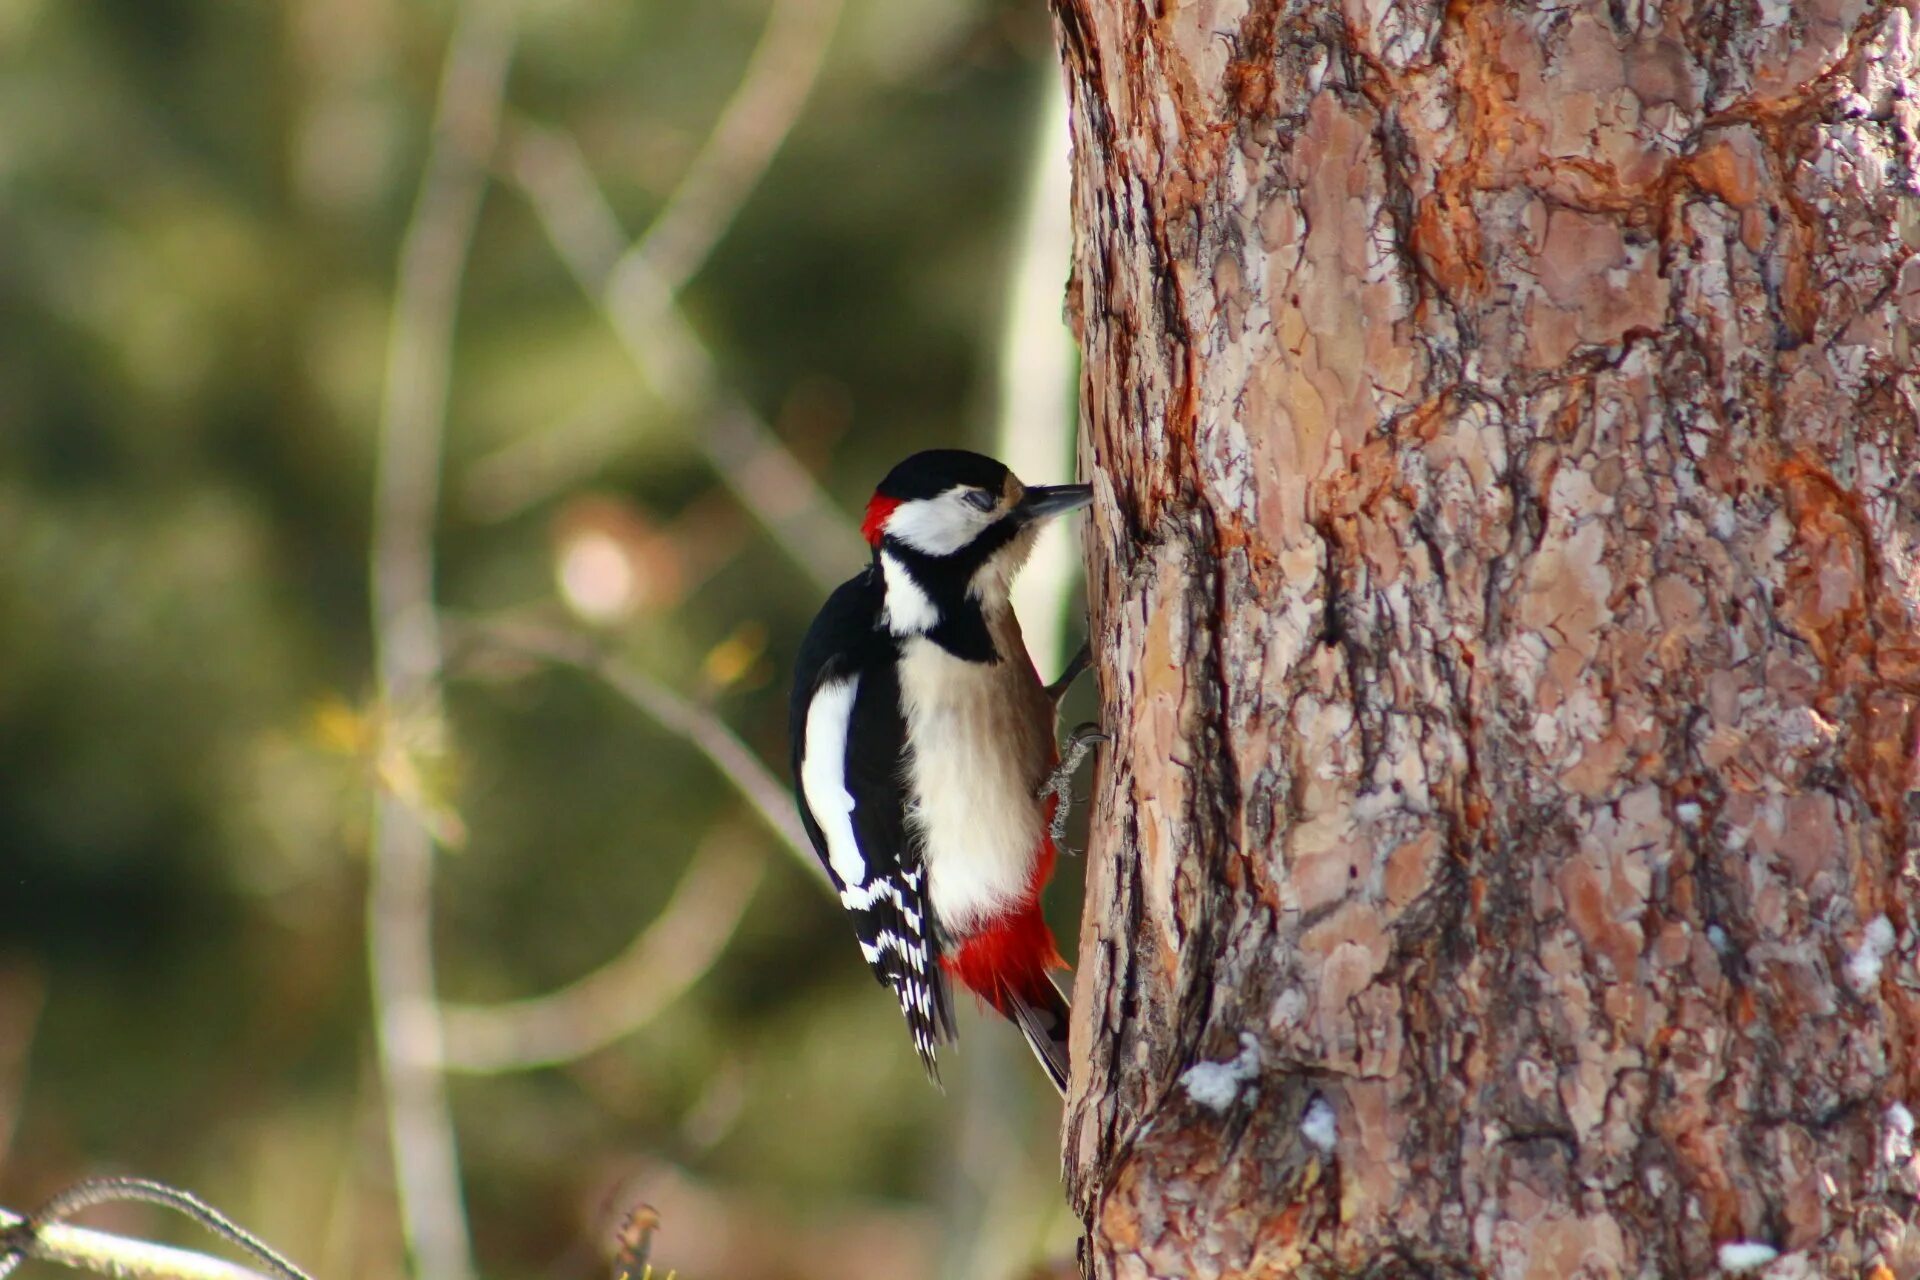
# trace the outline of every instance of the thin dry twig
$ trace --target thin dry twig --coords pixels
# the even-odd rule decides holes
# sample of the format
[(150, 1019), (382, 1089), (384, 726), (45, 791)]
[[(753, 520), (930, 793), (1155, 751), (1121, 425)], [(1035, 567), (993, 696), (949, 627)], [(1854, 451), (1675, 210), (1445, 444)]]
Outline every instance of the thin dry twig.
[(193, 1194), (169, 1185), (143, 1178), (110, 1177), (85, 1180), (61, 1192), (25, 1218), (0, 1209), (0, 1280), (10, 1274), (29, 1257), (113, 1276), (154, 1277), (164, 1280), (263, 1280), (259, 1273), (216, 1258), (100, 1232), (64, 1227), (63, 1220), (84, 1209), (106, 1203), (134, 1201), (156, 1204), (183, 1214), (211, 1233), (252, 1255), (278, 1280), (311, 1280), (305, 1273), (277, 1251)]
[[(99, 1231), (55, 1224), (36, 1228), (31, 1246), (21, 1256), (103, 1275), (141, 1280), (266, 1280), (262, 1273), (210, 1256)], [(29, 1219), (0, 1209), (0, 1237), (26, 1225)], [(0, 1276), (10, 1270), (0, 1263)]]
[(661, 914), (617, 957), (574, 983), (542, 996), (487, 1005), (441, 1004), (446, 1068), (471, 1073), (496, 1073), (555, 1065), (585, 1057), (641, 1029), (697, 981), (724, 951), (762, 878), (766, 860), (724, 830), (705, 840)]
[(731, 782), (770, 830), (823, 888), (832, 889), (798, 818), (791, 793), (725, 723), (708, 710), (676, 694), (641, 673), (604, 655), (591, 640), (555, 628), (513, 624), (497, 624), (462, 631), (463, 643), (485, 646), (572, 667), (599, 679), (648, 716), (695, 747)]
[(693, 439), (717, 475), (776, 540), (825, 589), (838, 584), (859, 557), (859, 540), (852, 526), (772, 430), (737, 393), (722, 385), (710, 354), (682, 314), (672, 294), (644, 257), (623, 257), (624, 235), (583, 157), (569, 135), (522, 124), (511, 131), (507, 146), (509, 173), (526, 196), (560, 258), (605, 317), (638, 371), (671, 410), (705, 416)]
[[(378, 447), (371, 558), (375, 655), (387, 722), (438, 729), (441, 650), (434, 596), (433, 524), (437, 506), (454, 325), (465, 266), (496, 140), (515, 30), (504, 3), (468, 5), (448, 47), (427, 164), (400, 256)], [(431, 940), (434, 839), (420, 812), (390, 788), (376, 794), (367, 927), (378, 1045), (403, 1230), (416, 1273), (426, 1280), (467, 1280), (473, 1270), (453, 1127), (442, 1075)]]

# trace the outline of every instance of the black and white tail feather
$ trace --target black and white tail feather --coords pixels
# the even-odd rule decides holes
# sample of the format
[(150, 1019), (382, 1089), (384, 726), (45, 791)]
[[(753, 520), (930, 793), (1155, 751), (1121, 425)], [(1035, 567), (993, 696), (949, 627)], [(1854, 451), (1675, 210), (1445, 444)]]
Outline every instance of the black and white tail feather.
[[(936, 1050), (956, 1040), (948, 977), (939, 964), (939, 927), (928, 896), (925, 865), (908, 825), (898, 775), (906, 738), (891, 640), (869, 624), (879, 611), (884, 590), (876, 569), (848, 581), (832, 595), (802, 646), (793, 694), (794, 772), (801, 819), (849, 915), (863, 956), (879, 982), (893, 992), (906, 1019), (915, 1051), (937, 1084)], [(858, 636), (856, 647), (836, 647), (834, 637)]]
[(869, 880), (862, 888), (841, 888), (841, 900), (853, 916), (861, 952), (880, 983), (892, 991), (907, 1022), (914, 1048), (932, 1080), (939, 1085), (936, 1050), (955, 1041), (956, 1033), (949, 984), (930, 939), (929, 907), (925, 900), (923, 869), (917, 866)]

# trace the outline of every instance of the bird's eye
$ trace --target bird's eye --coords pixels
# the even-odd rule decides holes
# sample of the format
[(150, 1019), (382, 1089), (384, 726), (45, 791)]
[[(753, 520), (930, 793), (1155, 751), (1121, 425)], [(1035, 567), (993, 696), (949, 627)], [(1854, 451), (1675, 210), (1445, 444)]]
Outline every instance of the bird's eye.
[(996, 504), (997, 500), (994, 494), (982, 489), (968, 489), (964, 495), (964, 500), (977, 509), (983, 511), (991, 510)]

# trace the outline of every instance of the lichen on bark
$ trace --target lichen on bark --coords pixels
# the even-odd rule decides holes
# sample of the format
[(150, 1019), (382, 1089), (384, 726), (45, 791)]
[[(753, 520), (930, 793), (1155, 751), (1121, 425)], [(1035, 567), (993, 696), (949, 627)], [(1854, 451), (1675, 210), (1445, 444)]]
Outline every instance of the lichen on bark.
[(1105, 721), (1117, 737), (1100, 780), (1081, 951), (1065, 1155), (1097, 1276), (1330, 1275), (1666, 1276), (1713, 1273), (1727, 1244), (1777, 1249), (1769, 1275), (1920, 1275), (1912, 1153), (1920, 781), (1920, 44), (1913, 5), (1577, 3), (1546, 8), (1469, 3), (1053, 0), (1072, 118), (1078, 245), (1068, 304), (1083, 346), (1083, 439), (1098, 498), (1088, 534)]

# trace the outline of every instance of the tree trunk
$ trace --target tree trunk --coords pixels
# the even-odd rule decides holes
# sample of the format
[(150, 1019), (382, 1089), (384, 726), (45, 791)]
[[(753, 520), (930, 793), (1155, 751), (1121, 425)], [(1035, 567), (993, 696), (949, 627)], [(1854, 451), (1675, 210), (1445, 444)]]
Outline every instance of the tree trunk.
[(1053, 0), (1072, 111), (1078, 244), (1069, 304), (1085, 351), (1083, 437), (1098, 496), (1089, 534), (1104, 720), (1116, 734), (1098, 789), (1076, 997), (1066, 1159), (1091, 1276), (1699, 1276), (1780, 1253), (1767, 1275), (1920, 1275), (1911, 1135), (1916, 1076), (1920, 731), (1920, 41), (1912, 10), (1842, 0), (1496, 6), (1463, 1)]

